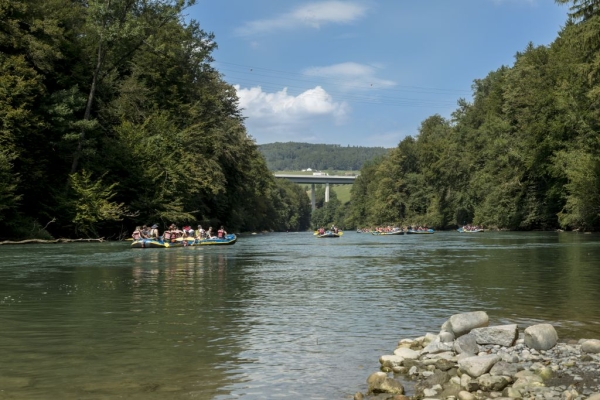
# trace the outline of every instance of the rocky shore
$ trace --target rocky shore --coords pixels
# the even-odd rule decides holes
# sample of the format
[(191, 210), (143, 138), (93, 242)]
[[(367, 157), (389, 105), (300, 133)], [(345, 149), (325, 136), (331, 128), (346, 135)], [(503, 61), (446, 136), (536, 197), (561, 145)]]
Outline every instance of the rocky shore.
[(521, 332), (516, 324), (490, 326), (487, 313), (482, 311), (452, 315), (442, 326), (438, 334), (428, 333), (421, 337), (400, 340), (393, 354), (380, 356), (380, 370), (371, 374), (367, 379), (368, 393), (355, 393), (354, 400), (417, 400), (425, 399), (468, 400), (496, 399), (575, 400), (600, 400), (600, 340), (588, 339), (560, 341), (554, 327), (550, 324), (538, 324), (527, 327)]

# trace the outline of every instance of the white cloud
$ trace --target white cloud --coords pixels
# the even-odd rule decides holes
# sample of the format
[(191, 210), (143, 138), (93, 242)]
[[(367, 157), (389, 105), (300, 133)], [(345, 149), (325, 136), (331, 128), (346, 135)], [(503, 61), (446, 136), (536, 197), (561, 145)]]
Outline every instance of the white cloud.
[(239, 36), (248, 36), (256, 34), (265, 33), (285, 29), (293, 29), (307, 26), (317, 29), (324, 25), (329, 23), (340, 24), (346, 24), (355, 21), (363, 16), (366, 12), (367, 8), (363, 5), (353, 2), (346, 2), (334, 0), (330, 1), (318, 2), (303, 5), (290, 12), (280, 15), (274, 18), (251, 21), (235, 31)]
[(305, 91), (296, 96), (290, 95), (285, 88), (278, 92), (272, 93), (263, 92), (262, 87), (242, 88), (238, 85), (234, 85), (239, 99), (239, 103), (243, 116), (246, 117), (245, 123), (249, 133), (260, 143), (294, 140), (312, 141), (320, 134), (318, 126), (324, 126), (334, 124), (342, 124), (349, 111), (348, 105), (344, 102), (335, 102), (329, 94), (320, 86)]
[(397, 85), (392, 81), (375, 77), (378, 69), (369, 65), (360, 64), (352, 62), (343, 63), (322, 67), (311, 67), (302, 72), (307, 75), (335, 80), (341, 89), (348, 90), (354, 90), (377, 89), (387, 88)]

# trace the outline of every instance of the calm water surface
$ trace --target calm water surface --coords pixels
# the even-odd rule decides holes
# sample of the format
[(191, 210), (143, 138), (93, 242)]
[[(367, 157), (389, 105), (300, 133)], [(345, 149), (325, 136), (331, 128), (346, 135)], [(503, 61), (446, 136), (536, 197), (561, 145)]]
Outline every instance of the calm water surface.
[(0, 246), (0, 399), (298, 399), (350, 399), (356, 391), (366, 391), (366, 377), (379, 368), (378, 356), (392, 353), (399, 339), (438, 332), (441, 324), (453, 313), (487, 310), (492, 324), (517, 323), (522, 328), (538, 322), (553, 323), (561, 338), (600, 338), (600, 236), (565, 233), (504, 233), (462, 234), (442, 231), (432, 235), (376, 236), (347, 232), (339, 239), (317, 239), (310, 233), (297, 233), (242, 236), (234, 246), (163, 249), (130, 249), (127, 242), (109, 243)]

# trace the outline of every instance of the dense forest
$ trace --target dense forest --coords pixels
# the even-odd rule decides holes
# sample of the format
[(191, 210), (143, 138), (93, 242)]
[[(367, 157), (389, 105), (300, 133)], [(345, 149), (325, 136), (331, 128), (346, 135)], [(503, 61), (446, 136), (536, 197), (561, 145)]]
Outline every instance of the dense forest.
[(381, 147), (342, 146), (331, 144), (315, 144), (291, 142), (278, 142), (267, 144), (259, 145), (259, 149), (264, 156), (266, 160), (268, 168), (272, 171), (295, 170), (301, 170), (309, 168), (316, 170), (338, 170), (347, 171), (354, 170), (358, 171), (366, 161), (386, 154), (391, 150)]
[(310, 200), (300, 187), (284, 180), (275, 180), (254, 141), (246, 134), (235, 91), (211, 65), (213, 51), (217, 45), (213, 34), (203, 31), (197, 21), (184, 21), (184, 12), (195, 0), (0, 0), (0, 231), (3, 238), (114, 237), (130, 235), (135, 225), (157, 223), (163, 228), (169, 224), (224, 224), (230, 232), (250, 230), (304, 230), (309, 226)]
[(347, 226), (364, 226), (387, 223), (410, 224), (426, 224), (432, 227), (443, 228), (469, 223), (480, 224), (490, 228), (521, 230), (543, 230), (559, 228), (594, 232), (600, 228), (600, 31), (600, 0), (556, 0), (570, 5), (568, 20), (553, 43), (547, 46), (529, 46), (516, 54), (513, 66), (502, 66), (485, 77), (474, 81), (472, 102), (459, 99), (457, 108), (449, 119), (434, 114), (421, 123), (417, 137), (407, 137), (383, 159), (364, 165), (352, 189), (352, 200), (344, 221)]

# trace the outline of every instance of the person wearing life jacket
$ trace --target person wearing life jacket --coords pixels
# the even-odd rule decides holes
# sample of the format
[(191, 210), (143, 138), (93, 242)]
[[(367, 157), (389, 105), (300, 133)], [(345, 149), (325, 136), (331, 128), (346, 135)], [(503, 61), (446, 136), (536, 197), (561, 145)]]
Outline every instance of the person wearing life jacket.
[(171, 229), (172, 237), (172, 242), (173, 242), (178, 238), (182, 238), (183, 236), (183, 232), (178, 226), (174, 225), (172, 231)]
[(150, 235), (149, 235), (151, 239), (158, 239), (160, 235), (159, 236), (158, 226), (157, 224), (153, 224), (150, 230)]
[(133, 240), (140, 240), (142, 236), (141, 235), (141, 227), (139, 226), (138, 225), (134, 231), (133, 230), (132, 236)]
[(163, 241), (166, 242), (170, 242), (171, 240), (172, 234), (170, 229), (166, 229), (163, 234)]
[(220, 239), (225, 239), (226, 234), (227, 234), (222, 225), (219, 230), (217, 232), (217, 237)]
[(206, 239), (206, 232), (202, 227), (201, 225), (198, 225), (196, 232), (196, 238), (200, 240)]

